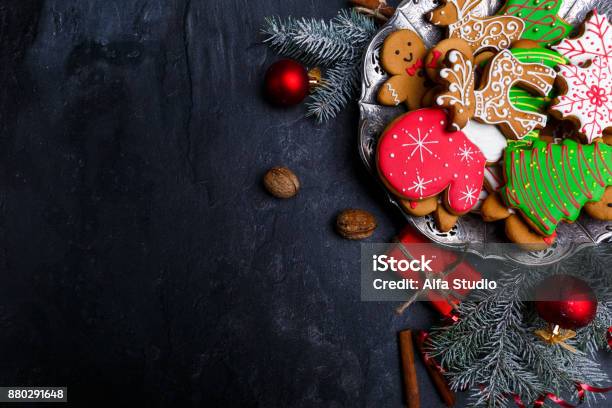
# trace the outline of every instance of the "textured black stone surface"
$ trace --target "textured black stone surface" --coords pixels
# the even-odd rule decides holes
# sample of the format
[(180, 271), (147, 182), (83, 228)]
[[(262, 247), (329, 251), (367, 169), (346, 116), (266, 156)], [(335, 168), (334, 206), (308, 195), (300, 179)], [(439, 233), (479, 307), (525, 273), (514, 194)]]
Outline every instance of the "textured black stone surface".
[[(331, 226), (337, 211), (347, 207), (365, 208), (377, 215), (380, 225), (373, 240), (388, 241), (402, 226), (401, 218), (386, 206), (375, 183), (362, 167), (356, 151), (357, 110), (354, 106), (329, 125), (318, 126), (303, 117), (303, 108), (285, 110), (269, 107), (260, 96), (261, 78), (275, 56), (260, 44), (259, 29), (265, 15), (332, 17), (345, 1), (213, 0), (3, 0), (0, 4), (0, 206), (0, 351), (0, 385), (67, 385), (73, 406), (241, 406), (279, 407), (400, 406), (402, 399), (396, 332), (407, 327), (428, 327), (436, 314), (418, 305), (402, 318), (393, 314), (393, 304), (359, 302), (359, 245), (336, 237)], [(259, 180), (268, 167), (280, 164), (290, 166), (299, 176), (304, 187), (296, 199), (277, 201), (264, 193)], [(423, 407), (441, 406), (428, 378), (419, 364)]]

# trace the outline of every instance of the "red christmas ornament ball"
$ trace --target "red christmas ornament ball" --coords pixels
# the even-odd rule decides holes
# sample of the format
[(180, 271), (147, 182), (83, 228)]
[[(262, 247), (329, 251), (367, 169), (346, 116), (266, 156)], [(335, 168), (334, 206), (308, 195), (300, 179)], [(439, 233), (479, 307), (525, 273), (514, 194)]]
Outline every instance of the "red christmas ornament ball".
[(309, 79), (307, 71), (302, 65), (295, 61), (290, 59), (283, 59), (271, 65), (266, 72), (264, 84), (265, 92), (270, 102), (280, 106), (291, 106), (300, 103), (307, 95), (309, 91)]
[(535, 305), (538, 315), (547, 322), (553, 325), (557, 325), (564, 329), (576, 329), (588, 325), (595, 317), (598, 303), (595, 294), (589, 285), (581, 279), (568, 275), (555, 275), (545, 279), (536, 287), (535, 296)]

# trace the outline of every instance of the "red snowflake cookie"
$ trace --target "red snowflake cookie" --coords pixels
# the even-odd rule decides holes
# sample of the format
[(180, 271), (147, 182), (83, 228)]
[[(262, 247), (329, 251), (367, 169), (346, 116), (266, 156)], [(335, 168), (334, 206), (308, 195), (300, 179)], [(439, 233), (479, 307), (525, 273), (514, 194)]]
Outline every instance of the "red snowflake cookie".
[(560, 65), (559, 77), (564, 83), (565, 91), (551, 108), (565, 118), (572, 117), (579, 122), (580, 131), (589, 143), (602, 136), (606, 129), (612, 127), (612, 29), (607, 18), (595, 12), (585, 21), (583, 34), (574, 39), (566, 39), (554, 48), (562, 55), (568, 58), (573, 65)]
[(410, 200), (420, 200), (445, 192), (446, 204), (451, 211), (457, 214), (466, 213), (476, 205), (482, 189), (486, 159), (480, 149), (475, 145), (461, 131), (447, 132), (446, 125), (448, 120), (445, 111), (441, 109), (428, 108), (410, 112), (397, 119), (382, 135), (377, 148), (377, 161), (379, 173), (385, 182), (398, 196)]

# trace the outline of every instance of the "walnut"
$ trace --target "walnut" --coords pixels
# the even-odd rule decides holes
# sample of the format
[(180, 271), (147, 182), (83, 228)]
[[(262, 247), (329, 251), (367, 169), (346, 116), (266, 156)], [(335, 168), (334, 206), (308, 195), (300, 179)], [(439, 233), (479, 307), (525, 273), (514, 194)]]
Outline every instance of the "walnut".
[(268, 192), (275, 197), (284, 199), (293, 197), (299, 191), (300, 185), (298, 178), (292, 171), (285, 167), (272, 167), (265, 175), (263, 181), (265, 187)]
[(341, 212), (338, 216), (336, 222), (336, 230), (343, 238), (354, 240), (358, 240), (370, 237), (373, 233), (377, 226), (375, 217), (370, 213), (364, 210), (354, 209), (348, 209)]

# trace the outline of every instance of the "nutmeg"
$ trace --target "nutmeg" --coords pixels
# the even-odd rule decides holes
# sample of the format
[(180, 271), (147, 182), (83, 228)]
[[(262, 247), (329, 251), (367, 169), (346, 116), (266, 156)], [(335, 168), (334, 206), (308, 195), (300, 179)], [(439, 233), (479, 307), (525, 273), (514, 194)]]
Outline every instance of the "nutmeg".
[(263, 181), (265, 187), (268, 192), (275, 197), (284, 199), (292, 197), (299, 191), (300, 185), (299, 180), (295, 174), (292, 171), (285, 167), (272, 167), (265, 175)]
[(336, 219), (336, 229), (339, 234), (346, 239), (357, 240), (368, 238), (372, 235), (377, 226), (375, 217), (370, 213), (364, 210), (356, 209), (348, 209), (341, 212)]

